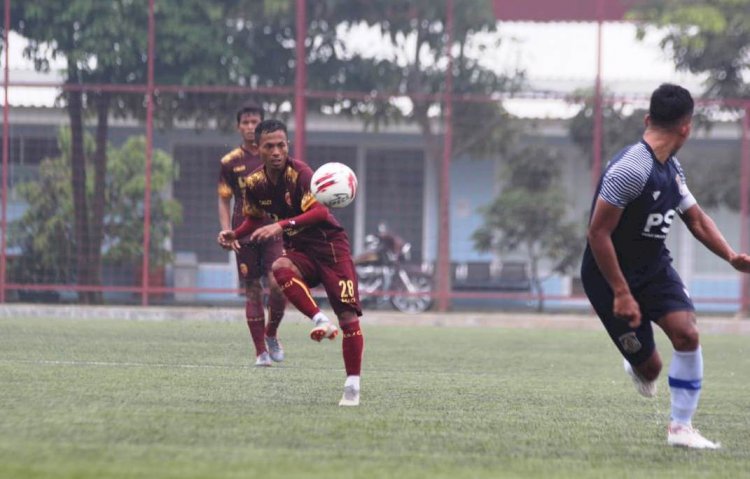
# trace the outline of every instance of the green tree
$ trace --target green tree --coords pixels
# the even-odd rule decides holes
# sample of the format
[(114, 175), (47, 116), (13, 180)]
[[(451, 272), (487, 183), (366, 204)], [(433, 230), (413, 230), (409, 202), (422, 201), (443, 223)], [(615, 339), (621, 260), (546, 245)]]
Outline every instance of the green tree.
[[(445, 2), (425, 0), (330, 0), (317, 3), (313, 13), (318, 20), (311, 25), (310, 34), (315, 39), (308, 55), (312, 87), (324, 90), (371, 92), (370, 96), (363, 98), (320, 100), (312, 105), (360, 117), (373, 124), (404, 121), (417, 124), (426, 140), (428, 159), (435, 161), (439, 158), (441, 146), (436, 120), (442, 115), (442, 104), (447, 75), (453, 77), (454, 95), (511, 93), (521, 89), (525, 76), (519, 71), (512, 75), (500, 74), (480, 62), (476, 51), (500, 46), (497, 25), (490, 2), (471, 0), (455, 0), (454, 25), (450, 46), (447, 42)], [(504, 136), (510, 118), (499, 104), (479, 103), (456, 103), (454, 115), (456, 120), (455, 150), (487, 149), (490, 144), (505, 145)], [(392, 52), (386, 56), (374, 56), (355, 51), (341, 37), (362, 24), (373, 28), (379, 33), (383, 51)], [(408, 107), (398, 106), (392, 99), (378, 96), (385, 92), (401, 95), (408, 100)], [(452, 71), (447, 69), (446, 55), (449, 49), (453, 57)], [(471, 132), (484, 131), (481, 135), (461, 134)]]
[[(70, 159), (75, 241), (77, 281), (82, 285), (98, 285), (101, 281), (101, 259), (104, 236), (104, 186), (106, 182), (109, 118), (113, 115), (123, 117), (145, 117), (143, 95), (80, 90), (82, 84), (121, 84), (144, 85), (147, 79), (148, 2), (144, 0), (115, 0), (106, 2), (39, 0), (34, 2), (12, 2), (11, 27), (30, 41), (25, 53), (40, 71), (49, 71), (51, 59), (62, 58), (66, 61), (65, 82), (70, 88), (60, 97), (67, 109), (71, 128)], [(209, 2), (198, 0), (164, 0), (155, 4), (157, 50), (154, 65), (156, 83), (181, 84), (247, 84), (254, 58), (244, 48), (249, 30), (242, 23), (240, 13), (248, 9), (255, 13), (261, 8), (271, 9), (279, 0), (256, 2), (249, 0), (220, 0)], [(177, 92), (156, 95), (156, 117), (163, 123), (188, 117), (205, 123), (210, 116), (225, 118), (230, 94), (219, 98), (223, 101), (198, 103), (195, 99), (201, 95), (188, 95)], [(95, 149), (89, 152), (84, 149), (84, 128), (88, 114), (96, 119)], [(96, 302), (100, 298), (96, 293), (84, 293), (79, 295), (84, 302)], [(94, 191), (92, 196), (87, 195), (85, 189), (93, 173)], [(265, 47), (272, 48), (272, 37), (264, 36)], [(238, 102), (235, 94), (231, 107), (232, 111)], [(267, 71), (273, 71), (273, 65), (264, 65)]]
[[(145, 137), (130, 137), (119, 149), (110, 149), (110, 158), (106, 196), (107, 200), (105, 220), (105, 259), (114, 263), (125, 264), (139, 263), (142, 257), (144, 213), (145, 169)], [(155, 149), (152, 156), (152, 187), (155, 192), (151, 200), (151, 231), (149, 248), (150, 266), (154, 270), (168, 264), (172, 259), (171, 251), (163, 244), (171, 235), (172, 226), (182, 221), (182, 207), (179, 202), (169, 197), (166, 193), (178, 176), (179, 172), (172, 158), (165, 151)]]
[(750, 63), (747, 52), (750, 48), (750, 0), (711, 0), (685, 2), (680, 0), (648, 0), (630, 13), (630, 17), (642, 21), (639, 34), (642, 38), (649, 27), (655, 25), (665, 30), (666, 34), (661, 43), (662, 47), (672, 55), (678, 69), (698, 74), (708, 74), (704, 96), (716, 98), (750, 98), (750, 85), (747, 81), (750, 70)]
[[(307, 23), (306, 62), (308, 69), (308, 89), (332, 92), (329, 97), (308, 99), (308, 107), (323, 114), (349, 115), (364, 121), (367, 127), (374, 128), (396, 122), (417, 123), (428, 141), (428, 158), (435, 160), (440, 154), (439, 125), (435, 120), (440, 118), (446, 75), (453, 75), (455, 95), (511, 93), (519, 90), (525, 81), (523, 72), (517, 71), (510, 75), (500, 74), (480, 62), (476, 51), (499, 47), (500, 41), (491, 1), (455, 0), (452, 45), (447, 45), (445, 1), (422, 0), (323, 0), (307, 3)], [(272, 64), (276, 69), (276, 76), (255, 69), (252, 75), (241, 78), (241, 82), (269, 86), (291, 85), (294, 80), (296, 37), (294, 2), (265, 1), (253, 12), (243, 14), (242, 25), (254, 33), (245, 36), (247, 49), (254, 52), (258, 66)], [(496, 152), (508, 144), (507, 138), (518, 132), (500, 103), (455, 103), (454, 108), (455, 135), (454, 152)], [(357, 51), (350, 46), (351, 31), (364, 25), (373, 28), (379, 35), (377, 41), (386, 56)], [(447, 71), (446, 54), (449, 47), (454, 58), (452, 71)], [(277, 45), (273, 48), (260, 38), (267, 35), (274, 36)], [(386, 94), (393, 94), (407, 100), (407, 106)], [(267, 21), (259, 26), (257, 19), (264, 14)], [(358, 92), (350, 96), (345, 92)]]
[[(308, 3), (307, 63), (309, 68), (308, 89), (373, 92), (370, 96), (354, 98), (336, 97), (310, 99), (309, 108), (355, 116), (374, 126), (398, 120), (418, 124), (424, 136), (428, 161), (439, 161), (441, 150), (439, 119), (446, 75), (452, 75), (455, 94), (490, 94), (515, 91), (523, 83), (523, 74), (501, 75), (480, 63), (471, 50), (496, 47), (497, 29), (490, 1), (455, 0), (455, 26), (450, 46), (446, 42), (445, 3), (426, 0), (325, 0)], [(156, 82), (189, 86), (197, 84), (272, 87), (292, 85), (296, 65), (294, 3), (284, 0), (226, 0), (213, 2), (165, 0), (156, 3), (157, 31)], [(68, 60), (67, 83), (145, 83), (147, 0), (118, 0), (107, 2), (41, 0), (36, 2), (14, 2), (13, 27), (32, 41), (28, 54), (43, 69), (49, 56), (63, 56)], [(79, 284), (96, 284), (95, 271), (103, 232), (98, 200), (89, 205), (79, 185), (86, 183), (86, 161), (96, 162), (99, 181), (106, 170), (105, 144), (109, 113), (143, 117), (143, 100), (136, 95), (94, 94), (70, 90), (65, 98), (71, 122), (73, 183), (78, 253)], [(466, 152), (499, 152), (516, 131), (500, 104), (456, 104), (454, 154)], [(156, 116), (163, 124), (187, 118), (199, 127), (215, 121), (226, 127), (227, 111), (233, 111), (238, 101), (237, 95), (210, 95), (191, 92), (160, 91), (156, 96)], [(363, 23), (379, 29), (383, 45), (395, 52), (387, 58), (367, 56), (351, 50), (341, 35), (349, 28)], [(82, 149), (84, 112), (95, 112), (97, 120), (97, 153), (87, 160)], [(286, 110), (290, 99), (265, 97), (266, 106), (272, 113)], [(409, 100), (409, 107), (377, 94), (392, 91)], [(452, 70), (447, 69), (445, 52), (450, 48), (455, 59)]]
[[(538, 146), (527, 146), (510, 153), (502, 178), (502, 189), (498, 196), (488, 205), (481, 209), (485, 223), (473, 233), (474, 246), (481, 251), (493, 251), (502, 255), (511, 252), (520, 252), (527, 257), (532, 287), (538, 298), (538, 310), (542, 311), (544, 307), (542, 284), (545, 279), (555, 273), (565, 273), (578, 264), (583, 242), (581, 225), (568, 218), (567, 196), (561, 184), (560, 160), (556, 152), (546, 147)], [(548, 275), (543, 276), (539, 265), (545, 259), (553, 264)]]
[[(10, 225), (8, 245), (21, 251), (19, 258), (10, 265), (9, 274), (13, 281), (24, 283), (67, 283), (75, 280), (78, 271), (74, 268), (77, 248), (73, 213), (75, 206), (70, 182), (71, 170), (71, 132), (62, 128), (57, 139), (62, 156), (44, 160), (40, 165), (38, 179), (17, 185), (17, 194), (29, 205), (22, 216)], [(104, 222), (106, 259), (115, 263), (139, 264), (142, 257), (144, 211), (145, 167), (145, 138), (132, 136), (121, 148), (108, 147), (107, 155), (110, 159), (105, 184)], [(151, 266), (156, 269), (171, 260), (170, 252), (164, 246), (172, 225), (181, 221), (181, 205), (159, 193), (152, 197), (151, 212), (153, 223), (150, 241)], [(177, 172), (171, 157), (161, 150), (153, 150), (152, 184), (155, 190), (164, 191), (176, 178)], [(91, 153), (96, 148), (92, 135), (84, 135), (84, 152)], [(91, 201), (95, 190), (94, 180), (89, 176), (86, 192), (87, 200)]]
[[(28, 203), (28, 207), (22, 216), (9, 224), (8, 246), (19, 251), (19, 256), (9, 262), (8, 274), (11, 281), (21, 283), (55, 283), (66, 284), (76, 279), (76, 241), (73, 220), (74, 216), (70, 180), (70, 130), (61, 130), (58, 136), (58, 145), (61, 149), (61, 157), (43, 160), (39, 167), (38, 176), (32, 181), (26, 181), (15, 186), (15, 191), (19, 197)], [(94, 148), (92, 138), (88, 136), (85, 143), (85, 151), (93, 152)]]
[[(374, 126), (395, 122), (407, 122), (418, 126), (424, 141), (427, 162), (438, 163), (442, 155), (442, 142), (440, 120), (444, 119), (443, 96), (447, 75), (452, 77), (454, 94), (458, 96), (471, 94), (484, 95), (518, 91), (525, 79), (521, 72), (511, 75), (500, 74), (479, 61), (476, 50), (498, 47), (499, 39), (496, 21), (490, 1), (458, 0), (454, 2), (454, 25), (449, 45), (446, 27), (446, 2), (426, 0), (330, 0), (310, 3), (315, 5), (309, 15), (317, 20), (311, 24), (310, 35), (313, 39), (308, 54), (311, 89), (371, 92), (366, 97), (321, 99), (310, 103), (312, 108), (355, 116)], [(454, 126), (453, 155), (466, 152), (500, 154), (517, 133), (517, 128), (499, 103), (456, 103), (454, 107)], [(344, 40), (341, 34), (364, 24), (374, 29), (381, 35), (378, 41), (387, 55), (369, 55), (353, 50)], [(402, 102), (383, 96), (384, 92), (400, 95)], [(446, 53), (450, 50), (453, 58), (452, 68), (448, 69)], [(448, 271), (437, 271), (438, 275), (448, 275)]]
[[(650, 0), (632, 12), (630, 16), (648, 23), (643, 24), (638, 35), (644, 36), (649, 25), (655, 25), (667, 32), (661, 43), (662, 48), (671, 54), (678, 69), (697, 74), (707, 74), (706, 88), (702, 95), (709, 98), (740, 99), (750, 98), (750, 83), (746, 80), (750, 74), (750, 0), (720, 0), (683, 2), (675, 0)], [(689, 175), (691, 190), (704, 207), (726, 206), (735, 211), (740, 210), (739, 147), (737, 153), (731, 158), (713, 159), (709, 161), (683, 161)], [(697, 122), (710, 129), (710, 121), (703, 117), (698, 117)]]

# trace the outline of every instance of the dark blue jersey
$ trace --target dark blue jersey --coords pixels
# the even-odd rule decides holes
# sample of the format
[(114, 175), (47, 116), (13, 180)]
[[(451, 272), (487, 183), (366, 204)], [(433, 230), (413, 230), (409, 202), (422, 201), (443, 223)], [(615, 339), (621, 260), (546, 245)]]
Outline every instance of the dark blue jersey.
[[(664, 243), (676, 214), (681, 214), (694, 205), (696, 201), (687, 187), (683, 171), (676, 157), (672, 156), (663, 164), (656, 159), (649, 145), (642, 141), (622, 150), (608, 164), (599, 182), (592, 206), (592, 211), (597, 198), (601, 198), (611, 204), (623, 209), (622, 217), (611, 236), (620, 267), (630, 287), (639, 286), (671, 263), (671, 256)], [(598, 269), (588, 243), (583, 259), (582, 270)]]

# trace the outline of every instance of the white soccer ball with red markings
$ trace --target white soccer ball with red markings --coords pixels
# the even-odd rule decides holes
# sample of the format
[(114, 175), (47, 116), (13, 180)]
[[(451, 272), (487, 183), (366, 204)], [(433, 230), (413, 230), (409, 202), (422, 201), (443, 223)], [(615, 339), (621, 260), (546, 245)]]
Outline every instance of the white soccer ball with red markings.
[(332, 208), (342, 208), (348, 206), (355, 198), (358, 184), (356, 176), (352, 170), (347, 166), (341, 163), (335, 162), (330, 162), (322, 165), (313, 174), (310, 187), (312, 193), (320, 203)]

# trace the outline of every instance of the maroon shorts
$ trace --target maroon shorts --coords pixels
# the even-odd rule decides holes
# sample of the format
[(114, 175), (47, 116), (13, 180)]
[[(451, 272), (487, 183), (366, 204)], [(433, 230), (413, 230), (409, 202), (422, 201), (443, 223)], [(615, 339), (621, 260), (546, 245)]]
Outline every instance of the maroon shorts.
[(303, 278), (310, 288), (322, 283), (333, 310), (337, 316), (344, 312), (353, 312), (360, 316), (362, 315), (359, 296), (357, 274), (352, 260), (349, 254), (338, 256), (335, 261), (327, 261), (326, 255), (321, 256), (295, 250), (286, 249), (284, 256), (290, 259), (302, 274)]
[(272, 240), (262, 243), (241, 243), (239, 251), (236, 254), (237, 267), (240, 281), (246, 283), (259, 279), (267, 275), (271, 270), (273, 262), (283, 254), (283, 244), (280, 238), (277, 240)]

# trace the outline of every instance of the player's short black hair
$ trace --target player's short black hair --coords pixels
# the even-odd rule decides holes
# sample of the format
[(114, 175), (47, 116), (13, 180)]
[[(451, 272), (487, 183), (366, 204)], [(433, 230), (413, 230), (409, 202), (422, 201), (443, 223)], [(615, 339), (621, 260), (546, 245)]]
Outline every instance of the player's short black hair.
[(262, 134), (266, 133), (270, 133), (281, 130), (288, 136), (287, 128), (285, 123), (279, 120), (275, 119), (267, 119), (258, 124), (255, 129), (255, 143), (260, 145), (260, 139)]
[(678, 85), (665, 83), (659, 86), (653, 93), (650, 100), (649, 113), (652, 123), (656, 126), (664, 128), (668, 128), (676, 126), (686, 118), (693, 114), (694, 106), (693, 98), (688, 90)]
[(262, 106), (257, 103), (253, 101), (249, 101), (245, 103), (237, 110), (236, 117), (237, 124), (239, 125), (243, 115), (249, 114), (252, 115), (258, 115), (262, 121), (264, 118), (264, 110)]

